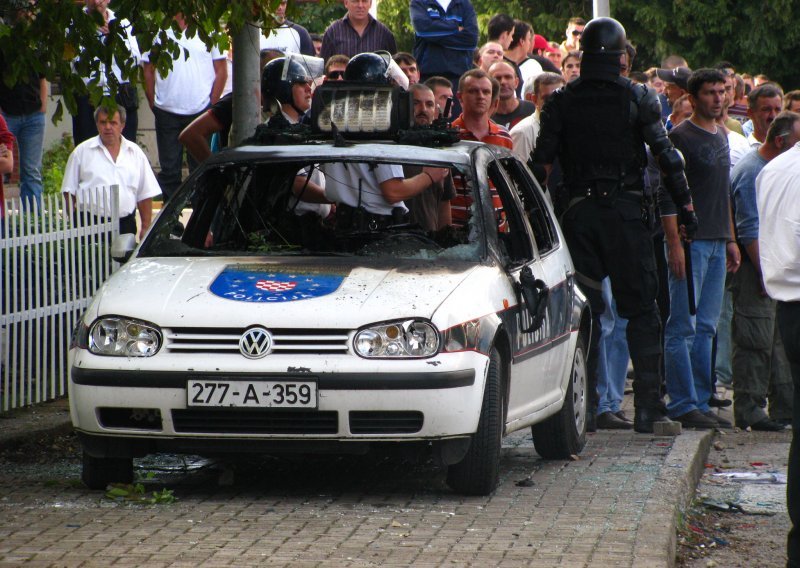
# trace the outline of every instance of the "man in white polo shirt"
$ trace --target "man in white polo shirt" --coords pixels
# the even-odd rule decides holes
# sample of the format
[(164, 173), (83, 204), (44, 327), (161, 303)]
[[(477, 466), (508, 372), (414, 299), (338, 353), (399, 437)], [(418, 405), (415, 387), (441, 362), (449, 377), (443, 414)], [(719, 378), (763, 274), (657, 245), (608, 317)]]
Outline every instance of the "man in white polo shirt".
[[(197, 35), (190, 37), (183, 35), (188, 25), (180, 12), (174, 17), (182, 32), (176, 35), (170, 28), (165, 33), (180, 46), (179, 56), (173, 60), (172, 70), (163, 77), (149, 61), (150, 52), (142, 55), (145, 93), (155, 117), (156, 140), (161, 171), (157, 177), (166, 200), (172, 196), (182, 182), (183, 147), (178, 140), (180, 134), (194, 119), (219, 100), (227, 79), (227, 65), (225, 56), (216, 47), (208, 48)], [(191, 156), (187, 156), (189, 171), (193, 170), (197, 164)], [(188, 50), (189, 58), (183, 52)]]
[(150, 224), (152, 216), (152, 198), (161, 193), (158, 183), (147, 158), (138, 145), (124, 138), (121, 133), (126, 119), (125, 109), (120, 106), (112, 115), (103, 107), (98, 107), (95, 112), (95, 120), (99, 134), (78, 145), (69, 156), (62, 183), (61, 193), (68, 194), (72, 210), (81, 210), (102, 218), (110, 215), (110, 186), (119, 185), (119, 211), (120, 233), (136, 233), (136, 223), (135, 212), (138, 207), (141, 220), (140, 238), (144, 235)]
[(789, 452), (787, 472), (787, 508), (792, 524), (787, 541), (787, 567), (800, 567), (800, 435), (800, 330), (800, 233), (797, 228), (800, 223), (800, 142), (765, 165), (756, 179), (756, 192), (759, 221), (758, 243), (763, 282), (767, 294), (777, 302), (776, 314), (778, 326), (790, 365), (794, 388), (793, 397), (792, 439)]

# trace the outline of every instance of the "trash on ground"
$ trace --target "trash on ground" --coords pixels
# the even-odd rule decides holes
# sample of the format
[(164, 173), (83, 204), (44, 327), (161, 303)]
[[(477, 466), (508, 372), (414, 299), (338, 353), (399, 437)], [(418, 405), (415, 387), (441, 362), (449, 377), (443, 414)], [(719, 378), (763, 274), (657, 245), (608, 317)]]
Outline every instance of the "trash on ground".
[(725, 472), (712, 474), (713, 478), (746, 483), (782, 484), (787, 484), (786, 474), (770, 472)]

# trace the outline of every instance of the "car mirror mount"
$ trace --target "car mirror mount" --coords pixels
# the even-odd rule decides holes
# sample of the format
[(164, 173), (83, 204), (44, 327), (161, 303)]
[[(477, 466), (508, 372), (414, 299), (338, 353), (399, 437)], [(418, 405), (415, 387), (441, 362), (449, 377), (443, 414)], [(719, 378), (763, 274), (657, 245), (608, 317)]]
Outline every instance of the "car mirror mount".
[(136, 238), (134, 234), (126, 233), (115, 236), (112, 242), (111, 256), (114, 260), (120, 263), (124, 263), (128, 261), (136, 246)]
[(527, 310), (531, 319), (531, 325), (521, 331), (525, 333), (529, 333), (534, 332), (540, 328), (545, 321), (549, 295), (549, 289), (545, 283), (540, 279), (535, 278), (529, 266), (527, 265), (522, 268), (520, 276), (519, 288)]

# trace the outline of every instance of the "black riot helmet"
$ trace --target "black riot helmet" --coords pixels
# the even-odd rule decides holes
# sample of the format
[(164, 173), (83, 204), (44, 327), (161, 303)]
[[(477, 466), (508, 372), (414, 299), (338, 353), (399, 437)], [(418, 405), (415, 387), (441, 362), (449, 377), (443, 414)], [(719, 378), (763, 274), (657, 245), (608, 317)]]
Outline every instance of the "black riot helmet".
[(389, 64), (386, 58), (380, 54), (368, 52), (359, 54), (350, 59), (345, 69), (344, 76), (344, 81), (354, 81), (381, 84), (389, 84), (389, 80), (387, 77), (387, 71), (389, 68)]
[(583, 31), (580, 42), (581, 50), (586, 54), (611, 54), (620, 55), (625, 53), (626, 35), (625, 29), (617, 20), (606, 17), (601, 17), (590, 20), (586, 25)]
[(408, 78), (389, 53), (385, 51), (378, 51), (359, 54), (351, 58), (345, 69), (344, 76), (344, 81), (350, 81), (380, 85), (397, 85), (407, 90), (409, 86)]
[[(312, 81), (312, 76), (302, 64), (296, 60), (279, 57), (268, 62), (263, 68), (261, 82), (262, 106), (268, 111), (272, 100), (276, 100), (281, 104), (294, 104), (292, 94), (292, 85), (298, 83), (307, 83)], [(303, 111), (298, 110), (301, 115)]]

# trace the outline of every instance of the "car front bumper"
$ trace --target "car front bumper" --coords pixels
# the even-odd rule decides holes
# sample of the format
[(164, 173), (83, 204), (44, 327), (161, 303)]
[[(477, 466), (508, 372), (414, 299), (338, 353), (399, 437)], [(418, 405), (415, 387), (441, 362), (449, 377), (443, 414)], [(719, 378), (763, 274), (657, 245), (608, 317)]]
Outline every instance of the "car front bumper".
[[(468, 436), (476, 431), (481, 408), (487, 357), (474, 351), (440, 354), (433, 359), (368, 361), (345, 356), (328, 358), (316, 366), (313, 361), (277, 361), (246, 362), (229, 372), (221, 372), (219, 366), (183, 367), (179, 364), (156, 368), (153, 361), (101, 358), (82, 351), (74, 352), (69, 385), (72, 421), (87, 451), (96, 455), (141, 454), (157, 451), (210, 452), (270, 451), (278, 448), (320, 450), (324, 444), (347, 452), (355, 449), (358, 442), (430, 441)], [(314, 409), (188, 406), (187, 383), (198, 378), (213, 380), (317, 381), (318, 407)]]

